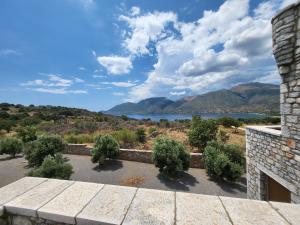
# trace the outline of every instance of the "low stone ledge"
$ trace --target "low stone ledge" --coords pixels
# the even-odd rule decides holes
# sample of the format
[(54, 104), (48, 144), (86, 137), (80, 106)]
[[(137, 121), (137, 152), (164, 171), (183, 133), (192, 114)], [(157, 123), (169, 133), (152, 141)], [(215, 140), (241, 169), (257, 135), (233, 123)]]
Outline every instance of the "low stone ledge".
[[(152, 151), (150, 150), (125, 149), (120, 149), (120, 154), (118, 158), (118, 159), (122, 160), (133, 161), (152, 164), (153, 163), (152, 156)], [(92, 148), (84, 144), (68, 144), (65, 151), (65, 154), (80, 155), (86, 155), (90, 156), (91, 154), (91, 150)], [(202, 158), (203, 158), (202, 153), (191, 153), (190, 167), (193, 168), (204, 168), (204, 164)]]
[(281, 129), (280, 131), (281, 126), (273, 125), (275, 126), (246, 126), (246, 130), (254, 130), (260, 132), (269, 134), (277, 136), (281, 136)]
[[(28, 190), (3, 205), (4, 209), (4, 214), (0, 219), (0, 224), (23, 225), (46, 225), (85, 224), (120, 224), (133, 225), (174, 224), (178, 225), (219, 224), (254, 224), (258, 225), (263, 224), (299, 224), (300, 220), (300, 205), (292, 204), (268, 202), (234, 198), (202, 195), (186, 193), (119, 186), (80, 182), (76, 181), (68, 181), (48, 179), (47, 182), (43, 182)], [(42, 205), (34, 216), (27, 216), (10, 213), (8, 209), (13, 203), (17, 209), (19, 207), (23, 210), (26, 205), (38, 207)], [(42, 192), (46, 195), (57, 187), (62, 185), (67, 182), (73, 183), (65, 188), (60, 188), (59, 192), (55, 197), (51, 196), (43, 196)], [(10, 192), (15, 193), (14, 188), (18, 189), (16, 185), (9, 185), (0, 189), (0, 193), (10, 187)], [(22, 187), (24, 184), (28, 184), (28, 179), (24, 178), (16, 182)], [(40, 182), (40, 178), (30, 178), (31, 182), (36, 184)], [(0, 201), (7, 198), (0, 194)], [(49, 202), (44, 202), (50, 198)], [(9, 192), (5, 193), (12, 196)]]

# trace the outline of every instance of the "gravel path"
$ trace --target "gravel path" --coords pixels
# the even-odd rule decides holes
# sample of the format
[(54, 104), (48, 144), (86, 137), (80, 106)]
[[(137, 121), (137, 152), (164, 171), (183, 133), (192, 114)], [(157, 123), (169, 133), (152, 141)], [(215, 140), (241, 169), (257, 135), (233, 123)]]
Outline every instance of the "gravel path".
[[(89, 156), (65, 155), (73, 166), (74, 172), (71, 178), (72, 180), (110, 184), (119, 185), (126, 185), (157, 189), (179, 191), (183, 191), (195, 193), (226, 196), (246, 198), (246, 179), (243, 177), (240, 183), (232, 184), (221, 181), (215, 181), (210, 179), (206, 174), (205, 170), (192, 168), (186, 173), (180, 173), (177, 179), (169, 179), (159, 174), (158, 169), (151, 164), (140, 163), (136, 162), (114, 160), (105, 162), (105, 165), (100, 168), (95, 164), (91, 163)], [(0, 155), (0, 187), (4, 186), (23, 177), (27, 170), (26, 166), (27, 164), (25, 160), (21, 157), (14, 159), (10, 159)]]

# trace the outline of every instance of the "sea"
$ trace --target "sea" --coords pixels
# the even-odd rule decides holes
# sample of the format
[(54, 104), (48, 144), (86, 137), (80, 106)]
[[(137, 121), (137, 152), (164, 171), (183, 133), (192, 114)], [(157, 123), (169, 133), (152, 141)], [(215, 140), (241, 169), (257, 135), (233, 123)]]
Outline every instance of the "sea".
[(201, 116), (202, 119), (213, 119), (225, 117), (240, 118), (263, 118), (267, 116), (265, 114), (251, 113), (201, 113), (199, 114), (150, 114), (131, 114), (125, 115), (130, 118), (142, 120), (143, 119), (149, 119), (153, 121), (158, 121), (161, 119), (166, 119), (170, 121), (181, 120), (187, 119), (191, 119), (193, 115), (196, 115)]

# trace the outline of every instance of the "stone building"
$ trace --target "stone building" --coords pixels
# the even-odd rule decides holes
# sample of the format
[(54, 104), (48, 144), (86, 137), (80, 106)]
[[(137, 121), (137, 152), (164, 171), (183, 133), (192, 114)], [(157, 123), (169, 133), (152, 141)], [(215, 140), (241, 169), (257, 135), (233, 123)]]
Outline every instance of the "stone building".
[(300, 203), (300, 1), (287, 7), (281, 11), (272, 19), (273, 51), (281, 79), (280, 94), (281, 116), (281, 126), (250, 126), (246, 128), (247, 170), (247, 192), (248, 198), (253, 199)]

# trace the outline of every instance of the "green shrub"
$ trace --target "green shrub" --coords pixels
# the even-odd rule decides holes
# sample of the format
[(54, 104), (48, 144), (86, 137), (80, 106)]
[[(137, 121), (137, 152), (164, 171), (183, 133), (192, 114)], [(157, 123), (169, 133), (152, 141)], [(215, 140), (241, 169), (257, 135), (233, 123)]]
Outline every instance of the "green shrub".
[(160, 172), (164, 173), (168, 175), (172, 175), (176, 173), (177, 171), (188, 170), (189, 166), (190, 159), (190, 155), (186, 150), (183, 144), (174, 140), (173, 140), (166, 138), (161, 138), (157, 139), (154, 146), (153, 155), (153, 161), (156, 167), (158, 167)]
[(142, 128), (138, 128), (135, 133), (136, 135), (136, 139), (137, 137), (138, 142), (143, 143), (147, 142), (146, 141), (146, 137), (145, 130)]
[(81, 134), (77, 135), (72, 134), (64, 136), (64, 140), (68, 143), (76, 144), (93, 143), (95, 140), (95, 136), (91, 134)]
[(41, 136), (36, 140), (32, 142), (27, 143), (25, 146), (24, 152), (25, 154), (25, 158), (28, 160), (29, 166), (33, 167), (40, 166), (42, 163), (45, 157), (49, 155), (53, 156), (57, 153), (63, 153), (65, 146), (64, 142), (60, 136)]
[(122, 130), (113, 132), (112, 135), (118, 142), (121, 147), (124, 148), (133, 148), (136, 144), (137, 140), (136, 135), (134, 131), (126, 130), (128, 129), (124, 129)]
[(157, 131), (156, 127), (150, 127), (148, 130), (148, 134), (150, 134), (151, 136), (152, 133)]
[(208, 141), (216, 140), (217, 136), (218, 127), (215, 121), (213, 120), (202, 120), (201, 118), (197, 117), (193, 117), (191, 129), (188, 135), (189, 144), (194, 147), (198, 147), (198, 150), (203, 150), (206, 146)]
[(1, 138), (0, 145), (0, 154), (8, 154), (15, 158), (15, 155), (22, 152), (22, 148), (23, 148), (21, 140), (18, 139), (14, 137), (7, 137), (2, 139)]
[(227, 134), (228, 133), (222, 130), (220, 130), (218, 134), (218, 137), (221, 142), (225, 144), (229, 139), (229, 135)]
[(27, 174), (30, 176), (39, 177), (51, 178), (62, 179), (69, 179), (71, 175), (73, 172), (73, 168), (71, 164), (64, 161), (63, 156), (62, 154), (56, 154), (55, 156), (51, 156), (51, 155), (46, 156), (41, 165), (41, 166), (35, 169), (29, 170), (31, 171)]
[(20, 128), (17, 130), (17, 135), (23, 142), (24, 143), (30, 142), (36, 140), (37, 138), (37, 129), (35, 127), (27, 126), (28, 127)]
[(205, 149), (204, 154), (204, 158), (205, 166), (209, 175), (213, 176), (230, 181), (235, 181), (239, 179), (244, 172), (245, 164), (245, 159), (243, 153), (237, 145), (229, 145), (221, 143), (214, 141), (208, 143), (208, 145)]
[(110, 158), (110, 159), (115, 158), (117, 157), (120, 151), (120, 148), (118, 143), (112, 136), (108, 135), (103, 135), (105, 136), (98, 136), (96, 139), (95, 147), (92, 150), (92, 157), (91, 159), (93, 163), (99, 163), (99, 166), (104, 163), (105, 159)]
[(241, 122), (239, 120), (229, 117), (222, 117), (224, 118), (219, 118), (218, 120), (219, 124), (224, 126), (224, 127), (228, 128), (233, 127), (231, 126), (237, 127), (241, 126)]

